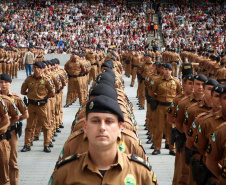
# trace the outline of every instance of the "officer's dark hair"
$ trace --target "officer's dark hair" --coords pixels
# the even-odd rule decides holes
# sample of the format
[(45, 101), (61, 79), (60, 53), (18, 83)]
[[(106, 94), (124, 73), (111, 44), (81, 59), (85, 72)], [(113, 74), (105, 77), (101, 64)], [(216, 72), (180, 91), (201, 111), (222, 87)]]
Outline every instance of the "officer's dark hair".
[(182, 57), (182, 61), (184, 62), (187, 58), (188, 57)]
[(183, 84), (186, 84), (188, 80), (194, 82), (194, 79), (189, 79), (185, 77), (183, 79)]

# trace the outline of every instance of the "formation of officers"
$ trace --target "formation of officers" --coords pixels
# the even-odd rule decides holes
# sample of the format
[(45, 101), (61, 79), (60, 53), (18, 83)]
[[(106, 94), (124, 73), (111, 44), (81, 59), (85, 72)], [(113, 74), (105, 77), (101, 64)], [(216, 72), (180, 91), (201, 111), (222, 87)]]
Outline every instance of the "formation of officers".
[[(156, 54), (149, 53), (143, 55), (136, 51), (131, 55), (126, 52), (122, 55), (126, 66), (131, 65), (133, 70), (131, 72), (132, 76), (131, 88), (134, 84), (134, 80), (137, 75), (138, 83), (137, 95), (139, 108), (144, 110), (145, 98), (147, 102), (146, 127), (148, 138), (147, 144), (152, 144), (150, 149), (154, 149), (151, 155), (160, 155), (161, 146), (163, 135), (165, 138), (165, 149), (169, 149), (169, 155), (175, 155), (175, 166), (173, 184), (185, 184), (189, 185), (196, 184), (226, 184), (226, 164), (224, 128), (226, 116), (225, 102), (226, 92), (226, 58), (223, 52), (221, 56), (215, 56), (213, 51), (201, 50), (197, 55), (195, 50), (186, 49), (178, 55), (174, 49), (167, 49), (162, 55), (161, 62), (156, 58)], [(181, 86), (180, 78), (183, 81)], [(135, 62), (138, 58), (140, 62)]]
[[(113, 50), (108, 50), (107, 56), (103, 53), (94, 52), (92, 48), (86, 48), (86, 62), (82, 62), (84, 56), (76, 51), (72, 53), (71, 59), (64, 65), (69, 77), (68, 86), (67, 102), (65, 107), (69, 106), (78, 96), (80, 107), (71, 126), (71, 134), (65, 143), (61, 152), (53, 173), (48, 184), (88, 184), (91, 182), (96, 185), (103, 184), (158, 184), (157, 179), (149, 162), (142, 144), (137, 135), (138, 128), (133, 113), (133, 107), (124, 91), (124, 83), (122, 77), (123, 68), (121, 64), (119, 54)], [(87, 90), (89, 82), (94, 80), (89, 90)], [(84, 91), (89, 93), (84, 98)], [(83, 88), (81, 92), (75, 90)], [(88, 75), (84, 75), (88, 70)]]
[(33, 62), (30, 64), (32, 64), (37, 61), (43, 61), (44, 57), (44, 50), (40, 48), (36, 47), (31, 48), (19, 47), (0, 47), (0, 74), (5, 73), (9, 74), (10, 75), (12, 79), (17, 78), (18, 74), (18, 70), (24, 70), (27, 63), (26, 58), (24, 58), (26, 53), (27, 53), (29, 49), (33, 54), (34, 55), (31, 62)]
[(163, 53), (161, 58), (158, 51), (147, 50), (144, 54), (137, 50), (124, 49), (120, 55), (115, 49), (109, 49), (106, 56), (104, 50), (94, 50), (91, 46), (82, 50), (74, 50), (69, 61), (65, 64), (64, 69), (59, 68), (60, 61), (56, 58), (49, 61), (38, 61), (33, 64), (33, 74), (27, 77), (21, 87), (21, 94), (26, 95), (28, 99), (24, 103), (18, 94), (10, 92), (9, 88), (12, 82), (12, 77), (4, 72), (1, 76), (0, 110), (1, 115), (0, 140), (2, 148), (1, 152), (0, 165), (4, 170), (0, 172), (0, 184), (18, 184), (19, 174), (17, 163), (17, 135), (21, 136), (21, 121), (27, 118), (27, 124), (25, 130), (25, 143), (22, 152), (30, 151), (34, 140), (38, 140), (42, 128), (44, 135), (44, 152), (49, 153), (57, 135), (64, 126), (62, 120), (63, 113), (62, 109), (63, 89), (68, 81), (68, 90), (65, 108), (69, 106), (79, 98), (80, 107), (72, 123), (70, 135), (63, 147), (53, 173), (48, 184), (87, 184), (91, 183), (96, 184), (158, 184), (156, 177), (149, 162), (141, 142), (138, 138), (138, 127), (133, 112), (133, 106), (124, 91), (125, 86), (122, 77), (123, 69), (127, 78), (132, 74), (131, 87), (133, 87), (136, 77), (138, 84), (137, 94), (139, 109), (145, 109), (145, 100), (147, 103), (146, 126), (148, 138), (147, 144), (152, 144), (153, 155), (159, 155), (161, 151), (162, 138), (165, 137), (165, 148), (169, 150), (169, 154), (175, 156), (175, 169), (173, 184), (225, 184), (226, 173), (225, 146), (226, 90), (225, 82), (226, 77), (225, 66), (226, 59), (223, 55), (217, 58), (211, 51), (201, 51), (197, 54), (192, 50), (185, 50), (179, 56), (174, 49), (169, 49)]

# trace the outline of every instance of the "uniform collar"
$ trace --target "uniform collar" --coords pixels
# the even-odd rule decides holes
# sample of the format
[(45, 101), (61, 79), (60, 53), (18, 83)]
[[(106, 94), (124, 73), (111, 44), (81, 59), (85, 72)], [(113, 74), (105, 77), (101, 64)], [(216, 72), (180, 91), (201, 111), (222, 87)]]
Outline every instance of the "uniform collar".
[[(223, 117), (222, 110), (223, 109), (219, 110), (219, 111), (215, 113), (215, 119), (219, 119), (219, 118)], [(224, 119), (225, 119), (225, 118), (224, 117)]]
[(33, 77), (37, 79), (44, 77), (44, 74), (42, 74), (38, 77), (36, 77), (33, 73), (32, 76)]
[(196, 100), (194, 93), (192, 93), (189, 97), (190, 101), (195, 100)]
[(204, 106), (209, 110), (213, 109), (211, 108), (213, 107), (208, 107), (206, 103), (204, 98), (199, 102), (198, 103), (199, 107), (203, 107)]
[[(10, 89), (6, 96), (13, 96), (12, 91), (11, 93)], [(0, 94), (2, 94), (2, 91), (0, 91)]]
[[(82, 170), (85, 170), (83, 169), (87, 168), (92, 171), (98, 173), (99, 173), (99, 170), (94, 165), (90, 159), (89, 153), (88, 151), (85, 155), (84, 161), (82, 166)], [(117, 155), (116, 153), (117, 157), (116, 155), (117, 160), (116, 163), (111, 165), (111, 167), (114, 167), (119, 165), (121, 168), (122, 171), (124, 166), (123, 159), (122, 155), (123, 155), (119, 150), (117, 147)]]
[[(167, 81), (168, 81), (172, 79), (174, 78), (171, 76), (170, 77)], [(164, 80), (166, 80), (164, 76), (160, 77)]]
[(9, 96), (13, 96), (12, 92), (9, 90), (8, 95)]

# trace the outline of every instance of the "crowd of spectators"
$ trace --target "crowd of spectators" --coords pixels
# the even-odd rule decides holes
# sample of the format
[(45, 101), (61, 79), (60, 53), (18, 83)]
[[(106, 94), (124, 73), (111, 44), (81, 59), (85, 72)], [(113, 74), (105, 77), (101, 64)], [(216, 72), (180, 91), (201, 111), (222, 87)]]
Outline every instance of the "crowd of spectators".
[(184, 49), (203, 50), (211, 50), (218, 55), (225, 50), (226, 46), (226, 28), (225, 30), (226, 22), (226, 17), (225, 6), (223, 2), (218, 0), (213, 3), (207, 2), (203, 4), (199, 4), (199, 1), (190, 1), (190, 3), (186, 3), (186, 1), (180, 1), (176, 3), (170, 4), (162, 4), (159, 9), (158, 15), (162, 24), (162, 34), (164, 42), (164, 47), (170, 47), (175, 49), (179, 52)]
[(61, 53), (65, 54), (70, 52), (74, 48), (90, 46), (97, 48), (106, 48), (110, 47), (115, 48), (132, 47), (136, 46), (142, 49), (147, 45), (147, 31), (145, 18), (145, 14), (143, 6), (128, 6), (128, 2), (124, 0), (113, 1), (109, 0), (72, 2), (66, 1), (59, 2), (53, 1), (28, 1), (24, 0), (15, 2), (13, 1), (2, 2), (0, 5), (0, 46), (31, 47), (40, 47), (44, 49), (46, 54), (49, 53)]

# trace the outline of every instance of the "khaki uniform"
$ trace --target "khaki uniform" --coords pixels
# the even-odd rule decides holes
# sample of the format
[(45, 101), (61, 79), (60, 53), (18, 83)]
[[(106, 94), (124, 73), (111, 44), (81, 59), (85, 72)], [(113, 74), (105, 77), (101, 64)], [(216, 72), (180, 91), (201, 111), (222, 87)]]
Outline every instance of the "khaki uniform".
[(155, 175), (151, 168), (149, 163), (143, 159), (133, 154), (129, 155), (122, 153), (118, 150), (117, 154), (117, 158), (115, 164), (111, 166), (111, 169), (107, 170), (104, 176), (101, 173), (94, 165), (89, 157), (88, 153), (81, 154), (76, 154), (73, 156), (71, 156), (72, 161), (66, 164), (60, 165), (64, 163), (60, 162), (56, 165), (57, 169), (54, 171), (50, 179), (49, 184), (55, 185), (68, 184), (88, 184), (92, 183), (93, 185), (108, 184), (126, 184), (133, 183), (145, 185), (155, 185), (157, 180)]
[[(8, 111), (4, 102), (1, 96), (0, 97), (0, 170), (0, 184), (5, 185), (9, 185), (9, 172), (8, 168), (10, 155), (10, 145), (7, 139), (2, 136), (7, 132), (7, 129), (10, 124), (9, 118), (8, 115)], [(6, 120), (6, 121), (3, 120), (3, 116)]]
[[(18, 185), (19, 183), (19, 170), (17, 162), (17, 154), (18, 142), (18, 138), (16, 132), (16, 130), (14, 129), (12, 130), (11, 128), (11, 138), (9, 141), (11, 148), (10, 153), (9, 168), (9, 172), (10, 184), (13, 185)], [(12, 101), (16, 106), (21, 114), (24, 114), (27, 110), (27, 108), (20, 96), (20, 95), (16, 93), (12, 93), (10, 90), (7, 95)], [(15, 112), (17, 111), (13, 111), (15, 116), (17, 117), (18, 116)], [(11, 113), (10, 116), (12, 116)]]
[(96, 53), (87, 53), (86, 55), (86, 59), (90, 61), (92, 68), (91, 66), (91, 70), (89, 76), (89, 81), (88, 83), (92, 82), (91, 81), (91, 80), (95, 80), (97, 75), (98, 75), (98, 69), (97, 65), (98, 65), (96, 58), (97, 59)]
[[(175, 117), (177, 109), (176, 108), (178, 104), (181, 100), (181, 99), (185, 97), (185, 94), (183, 94), (176, 96), (173, 100), (173, 101), (171, 105), (168, 109), (167, 112), (168, 112), (167, 119), (169, 123), (174, 124), (175, 124)], [(180, 163), (180, 153), (176, 150), (175, 160), (174, 169), (174, 175), (172, 184), (175, 185), (179, 184), (179, 174), (181, 174), (182, 168), (181, 164)]]
[(6, 73), (10, 75), (12, 78), (11, 68), (12, 70), (13, 57), (14, 57), (12, 53), (12, 51), (10, 51), (7, 53), (6, 66)]
[(66, 71), (63, 69), (59, 68), (58, 67), (57, 72), (59, 75), (62, 85), (63, 86), (59, 89), (61, 90), (57, 90), (60, 92), (56, 92), (59, 94), (57, 101), (59, 102), (57, 104), (59, 105), (58, 109), (59, 107), (59, 114), (56, 115), (57, 124), (58, 122), (60, 126), (61, 125), (63, 124), (63, 91), (64, 85), (65, 87), (68, 81), (68, 78), (66, 74)]
[(46, 96), (47, 98), (48, 93), (54, 92), (54, 86), (48, 78), (44, 77), (44, 75), (42, 75), (38, 78), (37, 78), (33, 75), (29, 75), (31, 76), (27, 77), (21, 88), (21, 94), (27, 94), (27, 96), (29, 100), (28, 110), (29, 114), (29, 118), (27, 119), (27, 123), (25, 131), (25, 145), (30, 146), (31, 140), (31, 134), (34, 123), (35, 124), (34, 120), (37, 118), (39, 123), (41, 123), (43, 128), (44, 138), (44, 146), (49, 146), (49, 142), (51, 141), (51, 128), (49, 122), (47, 118), (47, 101)]
[(156, 99), (159, 103), (159, 104), (155, 112), (156, 116), (157, 115), (155, 120), (156, 124), (154, 125), (153, 136), (154, 146), (155, 144), (155, 150), (160, 150), (161, 148), (162, 137), (164, 128), (165, 126), (166, 144), (170, 144), (169, 145), (170, 152), (174, 150), (174, 145), (173, 147), (170, 143), (170, 131), (171, 125), (168, 123), (166, 118), (167, 114), (167, 110), (168, 108), (171, 104), (174, 98), (178, 95), (182, 93), (180, 82), (176, 79), (172, 77), (168, 80), (167, 81), (164, 77), (160, 77), (155, 80), (151, 90), (152, 92), (157, 94), (157, 98)]
[[(204, 118), (204, 119), (200, 124), (198, 127), (198, 131), (196, 136), (195, 139), (194, 145), (201, 154), (204, 155), (202, 160), (202, 158), (196, 154), (197, 155), (193, 157), (199, 161), (203, 161), (204, 164), (206, 164), (205, 152), (208, 150), (208, 144), (212, 138), (212, 136), (216, 128), (220, 126), (222, 123), (226, 121), (222, 114), (222, 110), (218, 111), (218, 112), (210, 114)], [(195, 127), (195, 123), (191, 126)], [(212, 181), (215, 178), (211, 178)], [(214, 176), (212, 173), (212, 177)], [(211, 176), (210, 174), (209, 176)]]
[[(222, 165), (221, 174), (219, 180), (220, 181), (215, 183), (219, 183), (219, 185), (223, 185), (226, 184), (226, 147), (225, 149), (226, 143), (225, 139), (226, 137), (226, 122), (224, 122), (215, 130), (212, 136), (208, 145), (208, 148), (206, 153), (206, 157), (209, 158), (214, 161), (218, 161)], [(223, 164), (219, 161), (222, 161), (223, 159)]]
[(77, 99), (78, 96), (81, 105), (83, 100), (84, 100), (83, 95), (84, 94), (83, 91), (84, 91), (82, 87), (82, 78), (80, 78), (82, 72), (85, 71), (84, 65), (83, 64), (80, 60), (76, 59), (77, 60), (70, 60), (66, 63), (64, 68), (67, 73), (68, 73), (69, 78), (68, 87), (68, 91), (67, 95), (66, 104), (68, 104), (72, 102)]
[(225, 67), (221, 67), (223, 68), (218, 69), (216, 73), (215, 72), (215, 77), (219, 82), (220, 83), (224, 85), (226, 85), (226, 68)]
[(3, 49), (2, 56), (2, 73), (6, 73), (6, 66), (7, 52), (4, 50)]
[(132, 74), (131, 85), (134, 85), (138, 70), (139, 65), (140, 63), (141, 57), (138, 55), (134, 55), (132, 58), (132, 63), (131, 61), (132, 65)]
[[(188, 108), (185, 114), (186, 119), (185, 119), (183, 127), (186, 135), (186, 139), (191, 133), (191, 129), (190, 128), (195, 119), (199, 114), (210, 110), (211, 108), (207, 106), (204, 100), (204, 97), (203, 100), (200, 102), (195, 103), (188, 107)], [(187, 183), (193, 185), (191, 184), (196, 184), (193, 179), (192, 174), (192, 166), (193, 165), (189, 164), (189, 178)]]
[(140, 104), (144, 107), (145, 103), (145, 78), (147, 77), (151, 70), (152, 66), (152, 64), (150, 63), (144, 63), (141, 68), (140, 72), (142, 77), (142, 81), (139, 88), (137, 89), (140, 91), (139, 96), (139, 100)]
[[(183, 124), (185, 117), (186, 109), (191, 105), (197, 102), (198, 100), (197, 98), (196, 100), (194, 93), (192, 94), (181, 99), (181, 100), (178, 104), (176, 108), (175, 119), (176, 127), (180, 132), (184, 134)], [(189, 174), (188, 167), (185, 163), (185, 145), (181, 147), (181, 149), (179, 159), (180, 160), (179, 163), (181, 166), (182, 171), (179, 171), (178, 173), (179, 183), (183, 183), (186, 184), (187, 182), (188, 177), (189, 179)]]
[[(154, 111), (151, 110), (151, 102), (149, 100), (150, 97), (147, 97), (147, 106), (146, 121), (146, 125), (148, 129), (149, 133), (150, 131), (150, 136), (153, 137), (153, 126), (155, 121), (154, 120)], [(150, 91), (151, 93), (153, 83), (155, 79), (159, 78), (160, 76), (157, 74), (152, 72), (150, 73), (149, 73), (147, 77), (145, 79), (147, 86), (146, 85), (147, 91), (146, 93), (150, 96), (151, 96)]]
[(125, 75), (128, 77), (130, 77), (131, 73), (131, 58), (129, 53), (126, 53), (124, 58), (125, 62)]
[(51, 71), (51, 73), (50, 73), (55, 86), (56, 92), (55, 96), (51, 98), (50, 97), (51, 107), (51, 115), (52, 127), (53, 131), (52, 133), (56, 132), (56, 128), (59, 128), (59, 99), (60, 99), (59, 90), (61, 89), (62, 85), (60, 77), (57, 72), (57, 71), (53, 70), (55, 71)]

